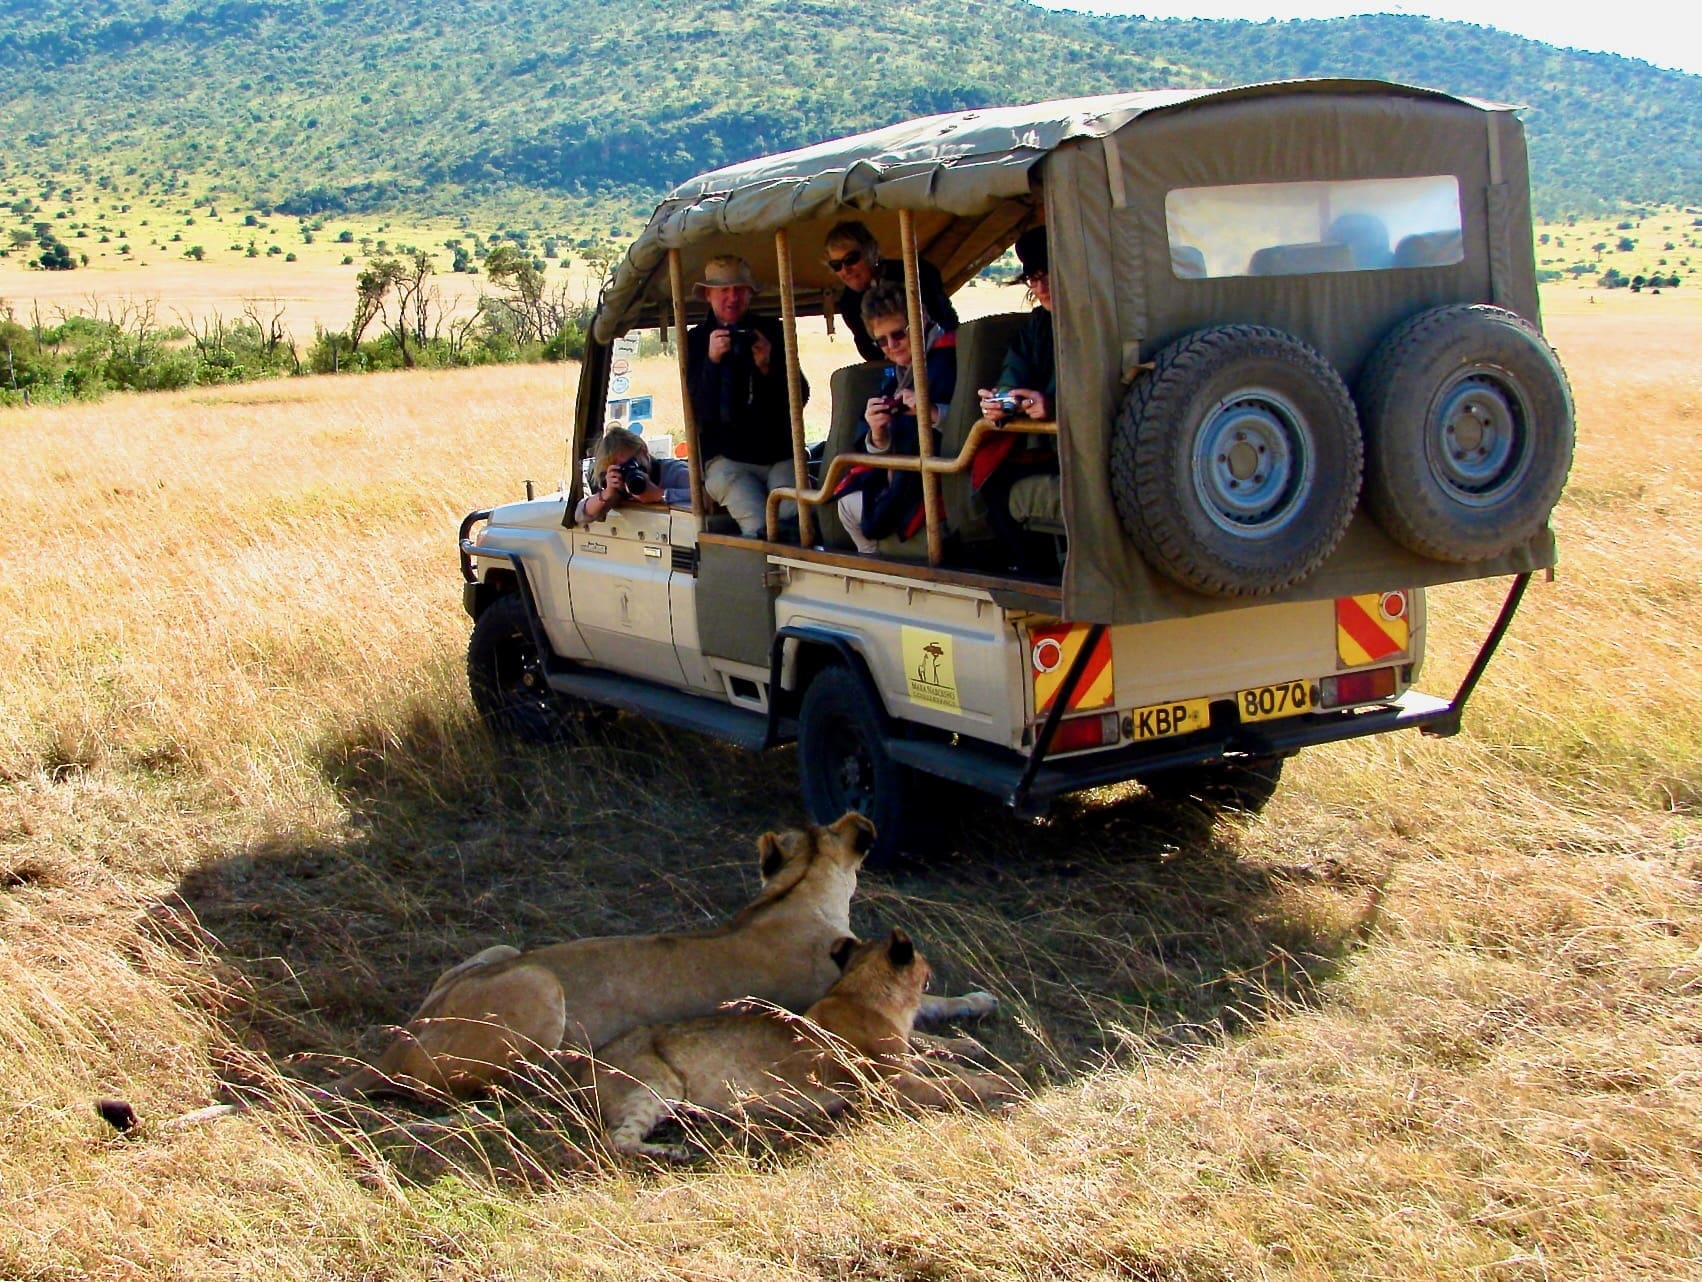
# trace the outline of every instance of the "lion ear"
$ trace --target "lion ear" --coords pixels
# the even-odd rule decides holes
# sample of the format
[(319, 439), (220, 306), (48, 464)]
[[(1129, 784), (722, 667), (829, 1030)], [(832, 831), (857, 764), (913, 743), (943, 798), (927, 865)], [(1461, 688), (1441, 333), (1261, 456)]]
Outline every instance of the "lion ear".
[(830, 957), (841, 971), (845, 969), (857, 942), (854, 937), (846, 936), (837, 940), (830, 951)]
[(888, 956), (893, 965), (900, 968), (911, 966), (915, 959), (915, 947), (908, 935), (899, 927), (892, 930), (889, 941)]
[(772, 832), (766, 832), (757, 840), (760, 857), (759, 874), (765, 882), (771, 879), (779, 872), (785, 861), (785, 857), (776, 834)]

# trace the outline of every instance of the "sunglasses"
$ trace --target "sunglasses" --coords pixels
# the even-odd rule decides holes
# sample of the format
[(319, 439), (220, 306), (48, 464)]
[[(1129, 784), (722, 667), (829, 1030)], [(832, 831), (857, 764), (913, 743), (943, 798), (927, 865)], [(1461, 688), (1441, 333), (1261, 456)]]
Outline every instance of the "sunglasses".
[(908, 328), (904, 327), (886, 334), (872, 336), (875, 343), (883, 350), (893, 347), (903, 341), (907, 341), (908, 333)]
[(864, 256), (862, 251), (854, 249), (839, 258), (827, 258), (826, 265), (834, 272), (839, 272), (850, 267), (854, 267), (862, 262)]

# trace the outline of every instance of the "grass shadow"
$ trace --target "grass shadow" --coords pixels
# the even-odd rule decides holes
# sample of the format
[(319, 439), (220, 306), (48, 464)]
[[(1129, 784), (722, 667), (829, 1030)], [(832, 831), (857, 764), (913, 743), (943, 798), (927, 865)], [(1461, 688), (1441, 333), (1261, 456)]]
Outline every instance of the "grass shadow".
[[(252, 1057), (372, 1056), (446, 967), (498, 941), (525, 948), (578, 936), (698, 928), (723, 920), (757, 891), (755, 837), (802, 821), (791, 751), (753, 755), (625, 716), (596, 741), (545, 750), (505, 749), (469, 729), (464, 741), (425, 714), (324, 746), (323, 765), (350, 806), (348, 830), (331, 838), (279, 840), (203, 862), (179, 883), (182, 905), (226, 970), (220, 1016)], [(1362, 936), (1362, 895), (1353, 884), (1326, 884), (1243, 856), (1239, 822), (1174, 811), (1130, 789), (1130, 797), (1094, 796), (1065, 805), (1045, 824), (1025, 823), (989, 803), (956, 805), (924, 854), (893, 870), (865, 872), (852, 916), (859, 935), (904, 925), (936, 965), (935, 992), (988, 988), (1002, 999), (1001, 1013), (974, 1031), (995, 1055), (1041, 1081), (1061, 1081), (1099, 1065), (1224, 1036), (1311, 998)], [(309, 1081), (334, 1076), (333, 1063), (302, 1066)]]

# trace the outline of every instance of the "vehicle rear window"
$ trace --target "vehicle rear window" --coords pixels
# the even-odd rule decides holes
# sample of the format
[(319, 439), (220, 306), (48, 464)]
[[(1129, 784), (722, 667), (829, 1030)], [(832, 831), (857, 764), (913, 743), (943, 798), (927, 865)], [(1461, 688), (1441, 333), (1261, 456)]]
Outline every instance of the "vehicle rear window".
[(1166, 194), (1166, 215), (1173, 273), (1180, 278), (1265, 276), (1442, 266), (1464, 260), (1458, 179), (1451, 175), (1394, 179), (1253, 184), (1175, 189)]

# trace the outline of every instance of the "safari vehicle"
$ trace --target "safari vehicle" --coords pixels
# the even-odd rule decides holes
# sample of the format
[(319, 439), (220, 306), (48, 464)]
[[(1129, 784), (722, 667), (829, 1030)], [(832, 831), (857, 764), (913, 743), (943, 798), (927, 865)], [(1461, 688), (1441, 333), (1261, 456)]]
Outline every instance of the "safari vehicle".
[[(616, 342), (647, 326), (683, 332), (695, 315), (685, 287), (713, 254), (742, 254), (765, 285), (753, 307), (782, 317), (790, 378), (798, 379), (796, 317), (832, 311), (834, 286), (820, 250), (833, 223), (856, 217), (904, 257), (915, 334), (918, 257), (958, 289), (1037, 224), (1048, 230), (1059, 395), (1056, 424), (1021, 423), (1023, 433), (1055, 432), (1059, 463), (1056, 575), (1020, 578), (973, 568), (988, 531), (968, 466), (993, 431), (970, 389), (992, 386), (1020, 314), (969, 319), (958, 332), (958, 393), (942, 420), (939, 454), (878, 462), (923, 473), (926, 532), (855, 557), (829, 497), (844, 468), (880, 364), (852, 364), (831, 376), (831, 428), (813, 476), (797, 395), (792, 406), (798, 533), (783, 537), (771, 495), (767, 539), (738, 538), (705, 500), (688, 395), (679, 432), (691, 452), (692, 508), (624, 506), (585, 528), (572, 522), (582, 476), (553, 494), (470, 513), (460, 530), (472, 695), (495, 726), (544, 739), (601, 708), (623, 709), (758, 750), (796, 742), (803, 801), (817, 822), (854, 808), (874, 818), (888, 852), (903, 845), (919, 781), (936, 776), (991, 793), (1028, 814), (1073, 791), (1136, 780), (1154, 792), (1259, 807), (1272, 793), (1284, 758), (1306, 746), (1407, 729), (1451, 735), (1532, 574), (1556, 563), (1548, 517), (1571, 465), (1570, 389), (1539, 328), (1522, 126), (1510, 108), (1383, 82), (1314, 80), (1223, 89), (1145, 92), (937, 116), (709, 172), (669, 194), (603, 290), (579, 387), (571, 450), (581, 458), (604, 426)], [(1451, 699), (1417, 691), (1427, 626), (1425, 587), (1493, 576), (1512, 577), (1502, 613)]]

